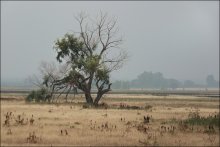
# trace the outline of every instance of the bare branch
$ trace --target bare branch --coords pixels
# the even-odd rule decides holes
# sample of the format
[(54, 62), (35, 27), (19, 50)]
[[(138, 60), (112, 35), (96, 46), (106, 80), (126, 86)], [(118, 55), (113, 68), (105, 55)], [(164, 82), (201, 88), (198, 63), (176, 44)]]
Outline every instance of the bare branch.
[(82, 12), (77, 19), (77, 16), (76, 19), (79, 23), (81, 32), (80, 33), (81, 37), (83, 38), (84, 44), (85, 44), (88, 51), (89, 51), (90, 55), (92, 55), (92, 51), (90, 46), (89, 45), (88, 41), (88, 37), (85, 37), (89, 35), (83, 30), (83, 24), (85, 18), (86, 18), (85, 14), (84, 16)]

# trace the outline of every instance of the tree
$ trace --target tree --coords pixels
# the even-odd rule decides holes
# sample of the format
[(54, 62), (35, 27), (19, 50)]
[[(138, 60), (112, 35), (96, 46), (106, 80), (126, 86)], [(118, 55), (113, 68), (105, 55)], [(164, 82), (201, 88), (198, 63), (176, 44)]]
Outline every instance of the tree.
[(168, 87), (173, 89), (173, 90), (179, 87), (180, 87), (181, 84), (178, 80), (174, 79), (168, 79)]
[(208, 87), (218, 87), (218, 82), (215, 80), (213, 75), (208, 75), (206, 79), (206, 83)]
[(189, 80), (185, 80), (183, 84), (184, 88), (191, 88), (196, 87), (196, 85), (193, 81)]
[[(121, 37), (117, 37), (118, 29), (116, 26), (116, 19), (110, 17), (106, 14), (101, 13), (95, 21), (91, 18), (82, 13), (76, 18), (76, 19), (79, 24), (80, 30), (79, 32), (65, 34), (62, 38), (58, 39), (55, 43), (54, 49), (56, 50), (57, 54), (56, 58), (60, 64), (64, 64), (67, 66), (67, 70), (62, 77), (55, 81), (52, 85), (58, 85), (62, 87), (61, 85), (70, 85), (68, 84), (76, 85), (77, 88), (84, 92), (86, 101), (89, 104), (94, 105), (98, 105), (99, 100), (101, 99), (103, 95), (111, 90), (110, 73), (114, 70), (119, 69), (123, 64), (127, 56), (125, 52), (120, 48), (122, 41)], [(97, 93), (95, 98), (92, 97), (91, 92), (91, 87), (94, 81), (97, 89)], [(117, 49), (113, 50), (110, 49)]]
[(155, 73), (149, 72), (144, 71), (144, 72), (139, 75), (138, 76), (136, 79), (131, 82), (132, 83), (131, 85), (138, 88), (155, 88), (159, 89), (167, 87), (167, 80), (164, 78), (162, 73), (158, 72)]

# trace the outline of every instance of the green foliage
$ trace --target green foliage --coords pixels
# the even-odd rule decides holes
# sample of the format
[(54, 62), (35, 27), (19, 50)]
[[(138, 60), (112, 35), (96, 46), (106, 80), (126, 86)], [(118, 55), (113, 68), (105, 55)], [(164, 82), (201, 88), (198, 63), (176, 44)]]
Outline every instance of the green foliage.
[(190, 112), (188, 117), (189, 118), (184, 121), (186, 124), (195, 125), (214, 125), (218, 127), (219, 127), (219, 121), (220, 117), (219, 119), (219, 114), (215, 115), (216, 116), (201, 117), (198, 112), (199, 111), (194, 112)]
[(31, 102), (32, 101), (37, 97), (36, 92), (36, 90), (35, 92), (34, 90), (30, 92), (28, 96), (27, 96), (25, 100), (28, 102)]
[(68, 76), (64, 78), (67, 80), (65, 81), (71, 80), (78, 81), (83, 79), (83, 78), (79, 72), (79, 71), (83, 71), (87, 74), (95, 73), (95, 77), (98, 79), (103, 80), (109, 79), (109, 71), (100, 64), (100, 56), (95, 54), (94, 55), (89, 52), (93, 50), (97, 47), (93, 45), (93, 49), (89, 51), (88, 48), (87, 50), (83, 41), (81, 41), (80, 37), (76, 37), (72, 34), (66, 34), (65, 36), (60, 39), (58, 39), (55, 43), (55, 48), (57, 52), (57, 59), (60, 63), (65, 57), (69, 57), (69, 63), (71, 63), (72, 70), (70, 71)]
[(31, 91), (28, 96), (27, 96), (25, 100), (27, 101), (25, 102), (33, 102), (31, 101), (40, 102), (44, 102), (48, 100), (49, 100), (50, 96), (49, 98), (49, 94), (48, 91), (44, 88), (42, 88), (36, 91)]
[(219, 114), (213, 115), (211, 115), (207, 117), (203, 117), (199, 115), (198, 111), (194, 111), (196, 112), (191, 112), (188, 114), (188, 118), (182, 121), (178, 120), (175, 118), (173, 118), (168, 121), (163, 122), (162, 124), (175, 124), (180, 123), (178, 124), (192, 125), (207, 126), (209, 125), (219, 127), (219, 121), (220, 119)]
[(85, 70), (89, 73), (90, 72), (94, 72), (98, 69), (99, 63), (99, 56), (95, 55), (89, 57), (83, 62), (81, 63), (84, 63)]
[(79, 38), (74, 36), (73, 34), (67, 34), (69, 33), (65, 34), (63, 38), (59, 39), (55, 42), (55, 44), (54, 48), (56, 49), (57, 53), (57, 57), (56, 57), (59, 62), (62, 62), (62, 59), (67, 56), (70, 56), (71, 60), (74, 60), (80, 58), (78, 57), (84, 58), (84, 55), (86, 51), (84, 46), (84, 44)]
[(100, 68), (102, 69), (98, 69), (96, 73), (96, 79), (104, 80), (109, 81), (109, 71), (105, 68)]

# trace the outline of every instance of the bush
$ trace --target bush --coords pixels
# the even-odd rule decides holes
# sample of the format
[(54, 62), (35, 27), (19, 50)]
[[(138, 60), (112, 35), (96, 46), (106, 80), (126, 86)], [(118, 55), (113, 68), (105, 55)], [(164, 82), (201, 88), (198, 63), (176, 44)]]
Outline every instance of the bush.
[(30, 92), (28, 96), (27, 96), (25, 100), (28, 102), (30, 102), (34, 100), (37, 96), (36, 95), (36, 90), (35, 92), (34, 90)]
[(219, 127), (219, 114), (212, 116), (205, 117), (201, 117), (198, 112), (198, 111), (194, 112), (190, 112), (188, 116), (188, 119), (185, 120), (185, 123), (192, 125), (214, 125), (218, 127)]
[(50, 100), (49, 97), (50, 99), (48, 91), (44, 88), (42, 88), (36, 91), (34, 91), (34, 90), (30, 92), (30, 93), (26, 98), (25, 100), (28, 102), (33, 102), (31, 101), (38, 102), (44, 102), (48, 100), (49, 101)]

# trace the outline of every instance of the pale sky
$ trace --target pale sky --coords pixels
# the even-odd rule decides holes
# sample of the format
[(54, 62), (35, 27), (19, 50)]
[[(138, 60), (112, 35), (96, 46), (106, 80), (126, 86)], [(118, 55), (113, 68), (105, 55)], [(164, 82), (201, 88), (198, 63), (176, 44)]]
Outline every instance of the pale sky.
[(213, 74), (215, 79), (219, 79), (219, 1), (162, 1), (153, 2), (149, 1), (125, 1), (121, 2), (111, 1), (93, 1), (89, 2), (69, 1), (64, 2), (58, 1), (47, 2), (37, 1), (26, 2), (22, 1), (14, 2), (1, 1), (1, 79), (24, 79), (38, 72), (38, 67), (42, 61), (55, 61), (56, 54), (53, 49), (54, 41), (63, 35), (68, 32), (77, 31), (79, 27), (74, 16), (83, 11), (90, 15), (91, 17), (95, 17), (100, 11), (109, 13), (109, 15), (118, 17), (119, 34), (122, 34), (124, 41), (122, 46), (128, 53), (130, 57), (122, 69), (111, 74), (113, 79), (119, 79), (123, 80), (134, 79), (138, 75), (144, 71), (161, 72), (167, 78), (174, 78), (180, 80), (184, 80), (189, 79), (195, 81), (205, 81), (207, 74)]

